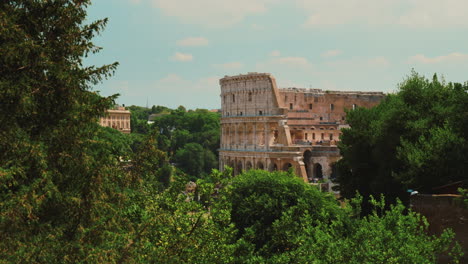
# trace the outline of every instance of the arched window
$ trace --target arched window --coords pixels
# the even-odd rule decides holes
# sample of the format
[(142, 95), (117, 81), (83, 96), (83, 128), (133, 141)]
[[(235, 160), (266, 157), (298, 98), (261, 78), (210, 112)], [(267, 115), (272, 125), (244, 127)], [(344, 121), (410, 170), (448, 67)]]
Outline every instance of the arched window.
[(291, 169), (292, 165), (291, 163), (287, 163), (283, 165), (283, 171), (288, 171), (289, 169), (290, 167)]
[(353, 103), (352, 108), (354, 111), (357, 107), (357, 105), (355, 104), (354, 105)]
[(333, 111), (334, 109), (334, 104), (330, 104), (330, 110)]
[(309, 105), (309, 109), (312, 110), (312, 106), (314, 105), (310, 104)]
[(235, 102), (235, 95), (233, 93), (232, 97), (232, 101)]
[(249, 92), (248, 97), (248, 101), (251, 102), (252, 100), (252, 94), (253, 93)]
[(323, 178), (322, 166), (318, 163), (316, 165), (315, 163), (314, 170), (314, 174), (315, 178)]

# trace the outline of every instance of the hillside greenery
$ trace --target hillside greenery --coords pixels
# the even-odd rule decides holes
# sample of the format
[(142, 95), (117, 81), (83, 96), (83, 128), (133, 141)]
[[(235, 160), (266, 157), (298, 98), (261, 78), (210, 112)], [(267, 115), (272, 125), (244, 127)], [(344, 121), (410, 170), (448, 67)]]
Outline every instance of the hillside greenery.
[(347, 121), (352, 128), (342, 130), (341, 142), (339, 146), (343, 157), (337, 164), (340, 171), (338, 179), (341, 194), (345, 197), (349, 198), (354, 196), (357, 190), (365, 197), (372, 195), (377, 196), (383, 193), (388, 200), (394, 202), (397, 197), (406, 202), (409, 197), (407, 190), (412, 189), (424, 193), (432, 193), (432, 188), (458, 181), (468, 181), (468, 84), (448, 83), (439, 80), (436, 75), (430, 80), (414, 72), (400, 85), (398, 93), (388, 95), (378, 106), (369, 109), (361, 108), (348, 112)]

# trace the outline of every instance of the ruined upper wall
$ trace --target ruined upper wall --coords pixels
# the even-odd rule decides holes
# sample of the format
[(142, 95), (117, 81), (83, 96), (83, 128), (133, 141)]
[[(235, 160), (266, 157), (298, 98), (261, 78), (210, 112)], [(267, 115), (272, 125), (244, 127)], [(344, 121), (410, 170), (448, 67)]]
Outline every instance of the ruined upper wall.
[(258, 73), (254, 72), (243, 75), (229, 76), (220, 79), (222, 116), (246, 116), (269, 115), (288, 114), (288, 117), (295, 117), (299, 111), (302, 117), (311, 118), (321, 121), (329, 121), (331, 122), (344, 120), (345, 113), (345, 109), (352, 109), (356, 107), (364, 107), (368, 108), (377, 105), (386, 95), (381, 92), (349, 91), (324, 91), (320, 89), (290, 88), (277, 89), (275, 77), (268, 73)]
[(276, 85), (276, 81), (274, 77), (267, 73), (249, 73), (245, 75), (226, 76), (220, 80), (221, 92), (221, 106), (223, 116), (243, 116), (266, 115), (275, 115), (281, 112), (279, 108), (281, 104), (279, 101), (279, 93)]
[(353, 91), (324, 91), (320, 89), (287, 88), (278, 90), (283, 103), (282, 107), (287, 108), (288, 110), (288, 117), (298, 118), (299, 116), (303, 117), (312, 118), (318, 121), (327, 122), (333, 122), (344, 121), (345, 113), (345, 109), (353, 109), (357, 107), (362, 107), (369, 108), (378, 104), (385, 97), (385, 93), (379, 92)]

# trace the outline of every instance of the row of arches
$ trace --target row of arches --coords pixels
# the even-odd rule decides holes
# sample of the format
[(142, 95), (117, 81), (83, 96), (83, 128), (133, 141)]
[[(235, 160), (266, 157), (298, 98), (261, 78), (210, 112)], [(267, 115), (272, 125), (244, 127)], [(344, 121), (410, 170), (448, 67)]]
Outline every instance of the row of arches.
[(239, 159), (234, 158), (234, 159), (227, 158), (224, 162), (221, 163), (223, 170), (224, 164), (234, 169), (234, 175), (237, 175), (241, 173), (246, 170), (257, 169), (261, 170), (276, 171), (280, 169), (284, 171), (288, 171), (292, 167), (294, 167), (292, 163), (286, 162), (282, 164), (275, 162), (271, 160), (264, 160), (264, 159), (256, 161), (247, 160)]
[(292, 168), (297, 175), (304, 178), (304, 180), (314, 181), (322, 179), (334, 178), (338, 177), (338, 172), (335, 163), (339, 158), (335, 157), (314, 156), (311, 150), (304, 151), (302, 159), (297, 160), (290, 158), (273, 158), (265, 157), (261, 158), (251, 157), (233, 157), (221, 155), (220, 164), (223, 171), (225, 164), (233, 169), (235, 176), (247, 170), (256, 169), (271, 171), (287, 171)]
[(232, 148), (233, 146), (244, 145), (260, 147), (267, 145), (274, 144), (276, 141), (278, 136), (278, 132), (274, 126), (269, 124), (263, 124), (245, 123), (243, 124), (231, 124), (222, 126), (221, 145), (224, 148)]
[(338, 172), (337, 167), (335, 162), (332, 162), (328, 161), (324, 164), (322, 164), (316, 160), (313, 159), (313, 156), (311, 151), (310, 150), (306, 150), (303, 155), (303, 159), (307, 176), (309, 180), (316, 178), (320, 179), (325, 177), (326, 178), (330, 177), (329, 178), (333, 179), (338, 177)]

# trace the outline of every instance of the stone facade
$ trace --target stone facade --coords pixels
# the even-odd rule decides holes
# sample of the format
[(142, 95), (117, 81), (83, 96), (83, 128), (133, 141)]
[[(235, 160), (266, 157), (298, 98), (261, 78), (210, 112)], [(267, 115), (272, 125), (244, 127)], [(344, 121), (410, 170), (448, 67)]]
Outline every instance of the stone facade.
[(376, 105), (386, 96), (380, 92), (362, 92), (322, 91), (321, 89), (277, 88), (275, 78), (269, 73), (250, 73), (245, 75), (226, 76), (220, 80), (222, 108), (220, 154), (220, 169), (223, 170), (225, 165), (232, 167), (236, 175), (244, 170), (254, 169), (275, 170), (288, 170), (291, 166), (296, 173), (306, 181), (310, 181), (322, 178), (326, 180), (334, 176), (334, 163), (340, 159), (337, 143), (341, 134), (340, 130), (347, 127), (345, 109), (353, 109), (357, 107), (371, 107)]
[(104, 127), (110, 127), (118, 130), (122, 132), (122, 133), (126, 133), (128, 134), (131, 132), (130, 119), (131, 114), (129, 110), (127, 110), (123, 107), (118, 106), (113, 109), (111, 109), (107, 110), (107, 114), (104, 116), (100, 118), (100, 125)]

